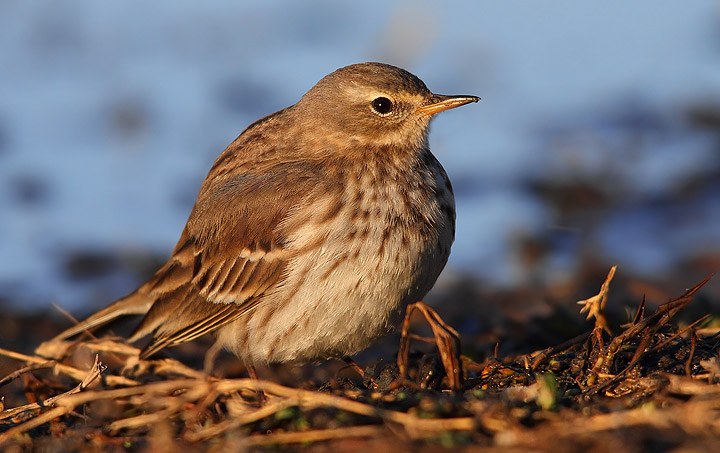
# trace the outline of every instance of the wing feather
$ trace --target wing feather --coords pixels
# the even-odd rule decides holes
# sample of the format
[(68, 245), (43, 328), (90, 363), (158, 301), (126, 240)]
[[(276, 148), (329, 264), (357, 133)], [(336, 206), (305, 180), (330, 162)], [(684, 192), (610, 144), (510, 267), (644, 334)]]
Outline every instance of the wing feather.
[(234, 174), (222, 173), (222, 177), (213, 178), (213, 172), (208, 176), (184, 231), (169, 262), (155, 278), (150, 294), (156, 300), (133, 335), (134, 340), (153, 332), (153, 339), (143, 352), (143, 358), (163, 348), (184, 342), (213, 331), (238, 319), (262, 301), (265, 294), (282, 283), (287, 272), (285, 268), (295, 252), (287, 247), (288, 232), (285, 220), (302, 203), (309, 203), (325, 188), (316, 166), (308, 162), (274, 162), (270, 169), (256, 168), (252, 171)]
[[(171, 257), (153, 278), (131, 295), (118, 301), (58, 336), (64, 338), (95, 328), (126, 314), (146, 314), (132, 336), (130, 342), (152, 333), (153, 338), (142, 354), (146, 357), (164, 347), (184, 342), (217, 329), (241, 317), (263, 300), (264, 295), (283, 283), (288, 263), (297, 252), (290, 249), (287, 242), (293, 227), (287, 218), (338, 188), (322, 171), (323, 165), (304, 158), (296, 158), (299, 154), (292, 140), (282, 138), (290, 135), (281, 128), (293, 124), (291, 107), (253, 123), (219, 156), (204, 182), (193, 210)], [(268, 139), (271, 133), (280, 139)]]

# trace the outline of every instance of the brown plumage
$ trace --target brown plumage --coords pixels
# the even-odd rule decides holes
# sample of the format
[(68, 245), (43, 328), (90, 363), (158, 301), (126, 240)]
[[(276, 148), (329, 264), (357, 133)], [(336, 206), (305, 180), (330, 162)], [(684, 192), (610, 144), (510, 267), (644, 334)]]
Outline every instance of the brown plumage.
[(392, 328), (403, 306), (421, 299), (433, 285), (446, 262), (454, 236), (455, 209), (451, 185), (444, 170), (427, 147), (427, 133), (432, 114), (478, 100), (475, 96), (442, 96), (432, 94), (420, 79), (400, 68), (378, 63), (363, 63), (342, 68), (322, 79), (296, 104), (253, 123), (218, 157), (204, 182), (186, 226), (168, 262), (145, 285), (56, 337), (60, 340), (97, 327), (125, 314), (146, 314), (129, 340), (135, 341), (151, 333), (152, 339), (142, 353), (144, 358), (165, 347), (188, 341), (213, 331), (220, 342), (247, 363), (318, 359), (355, 354)]

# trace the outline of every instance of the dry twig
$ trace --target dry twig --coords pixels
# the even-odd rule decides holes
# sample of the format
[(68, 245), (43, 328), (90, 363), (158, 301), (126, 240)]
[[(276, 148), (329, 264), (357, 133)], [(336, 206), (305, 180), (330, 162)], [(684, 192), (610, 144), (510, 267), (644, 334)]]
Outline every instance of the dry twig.
[(27, 413), (38, 414), (43, 408), (50, 407), (55, 407), (49, 411), (30, 419), (19, 425), (9, 429), (5, 432), (0, 434), (0, 446), (9, 439), (67, 413), (74, 407), (63, 404), (66, 400), (86, 389), (89, 385), (99, 377), (106, 368), (99, 360), (96, 355), (95, 362), (82, 381), (74, 388), (66, 392), (51, 398), (46, 399), (41, 403), (33, 403), (15, 408), (4, 410), (0, 415), (0, 420), (11, 419), (16, 419), (23, 414)]
[[(43, 363), (41, 364), (47, 363), (47, 359), (35, 356), (30, 356), (1, 348), (0, 349), (0, 355), (12, 358), (24, 362), (34, 364)], [(55, 370), (64, 374), (81, 382), (85, 377), (87, 373), (77, 368), (55, 362), (53, 362)], [(108, 385), (125, 385), (130, 386), (139, 384), (139, 382), (122, 376), (106, 375), (102, 378)]]
[(610, 284), (614, 276), (617, 266), (615, 265), (610, 270), (598, 294), (590, 298), (576, 302), (584, 307), (580, 311), (581, 313), (588, 312), (586, 320), (594, 316), (596, 323), (596, 327), (600, 327), (609, 334), (612, 335), (602, 311), (605, 306)]

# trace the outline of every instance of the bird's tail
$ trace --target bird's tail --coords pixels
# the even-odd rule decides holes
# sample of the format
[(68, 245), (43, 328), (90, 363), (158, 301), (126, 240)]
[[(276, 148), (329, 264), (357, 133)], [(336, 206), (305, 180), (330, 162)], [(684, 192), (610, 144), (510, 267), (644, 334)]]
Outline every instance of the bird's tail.
[(141, 288), (127, 296), (120, 299), (61, 333), (49, 341), (53, 342), (67, 339), (84, 332), (90, 332), (120, 317), (128, 315), (141, 315), (147, 313), (154, 302), (141, 287)]

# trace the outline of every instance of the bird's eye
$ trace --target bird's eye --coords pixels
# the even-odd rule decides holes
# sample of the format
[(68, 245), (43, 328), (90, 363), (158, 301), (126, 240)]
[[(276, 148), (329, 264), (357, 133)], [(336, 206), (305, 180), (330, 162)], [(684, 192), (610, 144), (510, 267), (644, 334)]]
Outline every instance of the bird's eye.
[(393, 104), (391, 100), (385, 97), (377, 97), (372, 102), (372, 107), (376, 113), (381, 114), (379, 115), (385, 116), (391, 113), (393, 108)]

